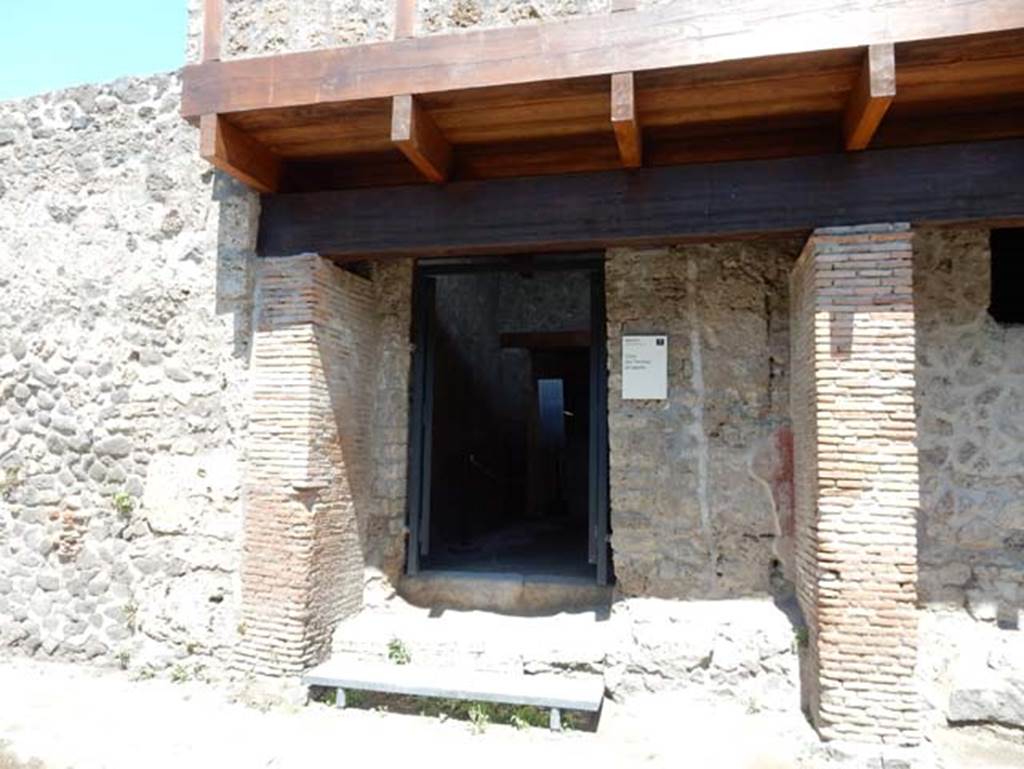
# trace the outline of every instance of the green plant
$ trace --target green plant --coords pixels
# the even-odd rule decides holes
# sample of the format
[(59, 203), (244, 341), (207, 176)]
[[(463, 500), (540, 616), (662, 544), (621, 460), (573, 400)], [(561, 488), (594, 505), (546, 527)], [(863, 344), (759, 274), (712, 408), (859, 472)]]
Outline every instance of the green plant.
[(337, 701), (337, 690), (332, 687), (311, 686), (310, 689), (310, 700), (314, 702), (334, 706)]
[(486, 703), (473, 703), (468, 710), (468, 719), (471, 725), (471, 729), (474, 734), (482, 734), (491, 722), (491, 709)]
[(130, 653), (126, 650), (121, 650), (116, 656), (117, 661), (121, 670), (127, 670), (129, 666), (130, 660)]
[(563, 731), (578, 731), (583, 730), (586, 722), (583, 717), (576, 713), (563, 711), (561, 715), (561, 723)]
[(9, 466), (5, 468), (3, 477), (0, 481), (0, 495), (6, 501), (12, 501), (14, 491), (21, 485), (21, 468), (18, 466)]
[(170, 674), (171, 683), (183, 683), (189, 680), (189, 672), (184, 666), (179, 664), (173, 667)]
[(122, 611), (124, 615), (127, 628), (132, 633), (136, 632), (139, 607), (134, 600), (131, 600), (122, 607)]
[(509, 723), (514, 727), (521, 730), (531, 727), (546, 727), (548, 724), (548, 714), (546, 710), (537, 707), (529, 706), (519, 706), (514, 708), (508, 717)]
[(403, 641), (397, 638), (393, 638), (388, 642), (387, 653), (388, 659), (393, 663), (399, 665), (405, 665), (410, 663), (412, 658), (410, 653)]
[[(438, 719), (443, 722), (450, 720), (467, 721), (474, 733), (481, 733), (489, 724), (507, 724), (521, 730), (531, 727), (548, 728), (550, 713), (548, 708), (525, 705), (518, 706), (507, 704), (457, 699), (424, 697), (353, 690), (346, 690), (346, 708), (410, 714)], [(590, 722), (586, 716), (575, 712), (562, 711), (562, 730), (588, 730)], [(336, 699), (334, 689), (312, 687), (311, 696), (315, 701), (333, 704)]]
[(155, 678), (156, 672), (151, 666), (147, 665), (137, 671), (135, 678), (137, 680), (149, 680)]
[(802, 648), (806, 648), (809, 643), (809, 633), (806, 626), (799, 626), (794, 629), (794, 640), (797, 647)]
[[(346, 708), (366, 708), (372, 703), (367, 692), (359, 690), (346, 690)], [(332, 696), (336, 699), (337, 690), (331, 689)]]
[(116, 512), (123, 517), (129, 517), (135, 508), (135, 501), (131, 494), (124, 490), (115, 493), (112, 498), (113, 505)]

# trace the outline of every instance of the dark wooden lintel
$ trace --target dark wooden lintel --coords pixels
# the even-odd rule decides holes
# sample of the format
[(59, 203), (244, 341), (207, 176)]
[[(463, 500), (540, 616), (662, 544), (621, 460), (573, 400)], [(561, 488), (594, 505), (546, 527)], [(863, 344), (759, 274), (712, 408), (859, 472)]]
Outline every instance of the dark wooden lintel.
[(1024, 139), (773, 159), (457, 183), (440, 186), (417, 186), (264, 196), (258, 250), (268, 256), (316, 252), (342, 259), (387, 255), (410, 256), (524, 252), (534, 250), (569, 250), (644, 243), (665, 243), (808, 230), (817, 227), (896, 221), (931, 223), (1024, 219)]

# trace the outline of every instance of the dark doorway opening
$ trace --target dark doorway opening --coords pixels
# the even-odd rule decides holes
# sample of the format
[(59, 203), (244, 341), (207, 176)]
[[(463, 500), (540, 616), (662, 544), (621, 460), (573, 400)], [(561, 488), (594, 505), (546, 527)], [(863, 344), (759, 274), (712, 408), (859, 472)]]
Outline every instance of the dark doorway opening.
[(418, 267), (410, 470), (410, 538), (408, 570), (495, 572), (574, 577), (608, 581), (606, 375), (604, 338), (603, 267), (600, 259), (562, 258), (502, 259), (427, 263)]

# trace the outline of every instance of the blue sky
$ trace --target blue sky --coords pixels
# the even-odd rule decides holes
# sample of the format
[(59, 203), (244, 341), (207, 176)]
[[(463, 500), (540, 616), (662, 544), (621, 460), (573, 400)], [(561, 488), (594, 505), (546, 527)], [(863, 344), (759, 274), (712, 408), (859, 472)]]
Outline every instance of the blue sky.
[(123, 75), (142, 75), (175, 69), (183, 65), (186, 28), (186, 0), (0, 0), (0, 101), (79, 84), (106, 82)]

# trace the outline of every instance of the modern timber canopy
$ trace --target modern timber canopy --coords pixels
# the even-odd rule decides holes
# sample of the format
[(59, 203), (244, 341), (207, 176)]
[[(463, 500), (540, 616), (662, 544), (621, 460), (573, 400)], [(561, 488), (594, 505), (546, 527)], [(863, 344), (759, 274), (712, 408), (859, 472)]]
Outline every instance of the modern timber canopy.
[(201, 126), (201, 152), (214, 164), (261, 192), (310, 192), (378, 186), (409, 185), (822, 154), (1024, 136), (1024, 0), (870, 0), (824, 3), (819, 0), (685, 0), (638, 11), (617, 0), (608, 14), (514, 27), (412, 37), (413, 0), (397, 0), (394, 41), (238, 60), (220, 61), (221, 0), (207, 0), (203, 62), (185, 68), (182, 114)]

